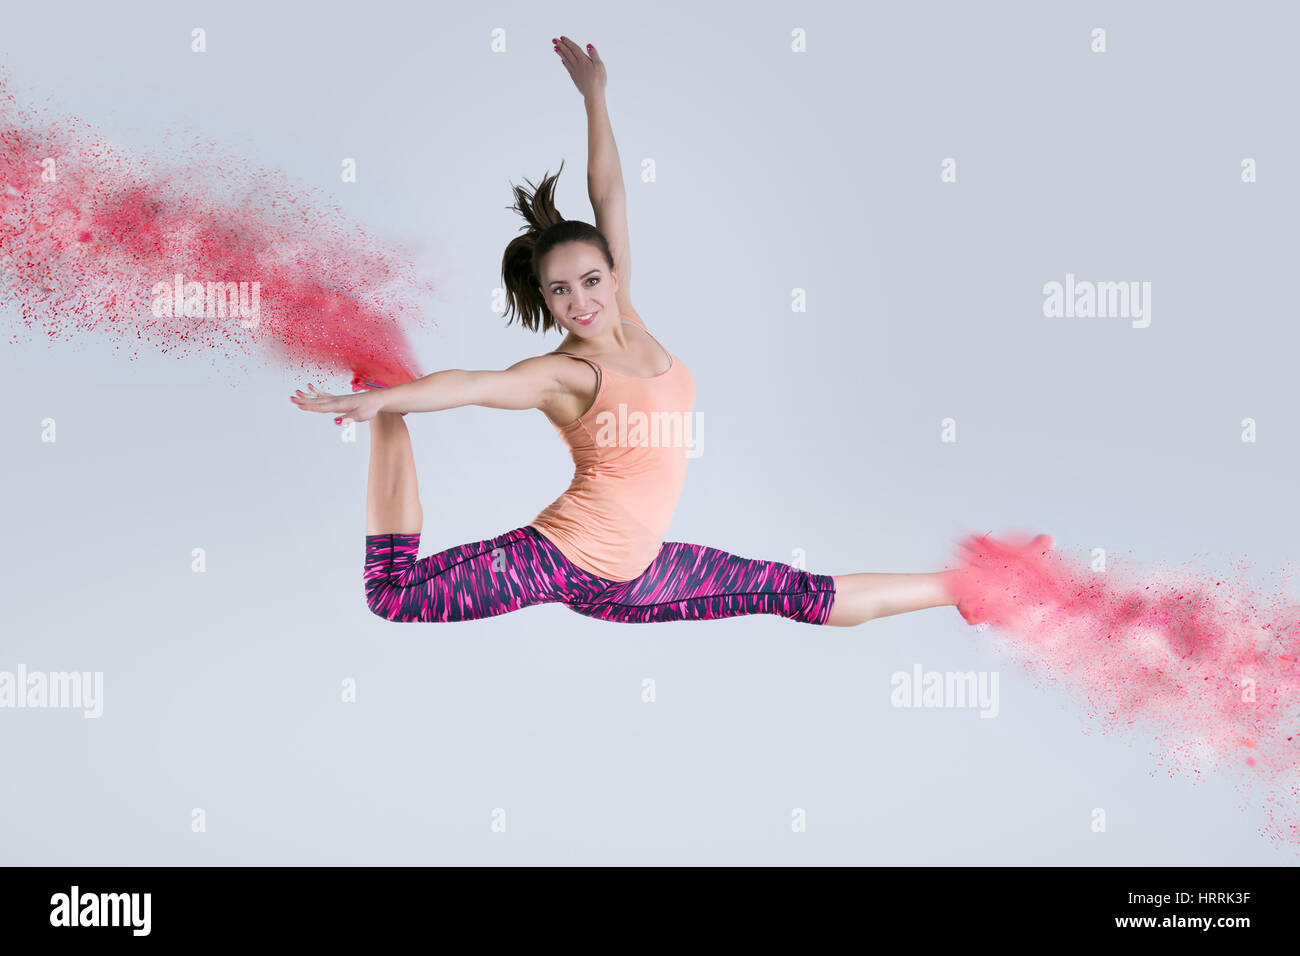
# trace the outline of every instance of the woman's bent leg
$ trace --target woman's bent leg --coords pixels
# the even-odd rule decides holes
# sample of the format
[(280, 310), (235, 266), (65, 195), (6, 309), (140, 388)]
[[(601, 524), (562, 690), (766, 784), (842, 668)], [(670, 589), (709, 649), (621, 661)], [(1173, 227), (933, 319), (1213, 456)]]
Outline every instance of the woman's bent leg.
[(457, 622), (495, 616), (530, 605), (560, 600), (564, 597), (564, 574), (554, 557), (554, 547), (539, 542), (536, 532), (526, 527), (478, 542), (458, 546), (424, 558), (418, 558), (420, 533), (366, 534), (363, 578), (368, 608), (381, 617), (394, 622)]
[(418, 495), (418, 487), (413, 452), (405, 421), (399, 413), (380, 412), (370, 423), (370, 451), (366, 507), (366, 534), (371, 535), (395, 533), (418, 534), (422, 529), (422, 509)]
[(665, 542), (647, 570), (630, 582), (612, 582), (598, 595), (578, 600), (571, 598), (564, 602), (572, 609), (587, 616), (627, 623), (645, 623), (678, 620), (701, 620), (753, 614), (772, 614), (807, 623), (825, 624), (835, 601), (835, 582), (831, 576), (815, 574), (778, 562), (744, 558), (714, 548), (678, 542)]

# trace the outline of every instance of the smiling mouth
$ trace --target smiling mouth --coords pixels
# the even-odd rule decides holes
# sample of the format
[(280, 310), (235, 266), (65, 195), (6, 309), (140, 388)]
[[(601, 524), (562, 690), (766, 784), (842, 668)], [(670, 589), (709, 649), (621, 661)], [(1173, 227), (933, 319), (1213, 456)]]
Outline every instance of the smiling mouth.
[(574, 317), (573, 321), (583, 325), (588, 324), (592, 321), (597, 313), (595, 311), (582, 316)]

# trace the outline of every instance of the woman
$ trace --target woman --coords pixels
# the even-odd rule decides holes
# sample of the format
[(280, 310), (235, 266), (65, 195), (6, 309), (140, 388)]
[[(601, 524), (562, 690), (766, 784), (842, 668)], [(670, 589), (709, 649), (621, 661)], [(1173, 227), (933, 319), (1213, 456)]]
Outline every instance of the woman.
[[(596, 225), (563, 219), (553, 205), (555, 177), (545, 177), (531, 195), (515, 186), (515, 209), (528, 221), (527, 233), (508, 244), (503, 260), (508, 316), (514, 311), (529, 331), (563, 329), (561, 349), (522, 360), (504, 370), (446, 370), (393, 386), (353, 379), (354, 396), (299, 391), (291, 398), (300, 408), (371, 424), (364, 576), (368, 607), (391, 621), (464, 621), (497, 615), (534, 604), (557, 601), (584, 615), (627, 623), (708, 619), (765, 612), (812, 624), (847, 626), (906, 611), (955, 604), (969, 622), (978, 621), (968, 606), (975, 567), (929, 574), (815, 574), (775, 562), (743, 558), (712, 548), (663, 540), (684, 480), (692, 429), (695, 384), (688, 367), (655, 340), (630, 302), (630, 248), (620, 163), (605, 104), (605, 67), (597, 52), (561, 37), (555, 48), (586, 102), (589, 134), (588, 186)], [(422, 516), (411, 444), (403, 415), (466, 406), (542, 410), (571, 450), (576, 471), (569, 489), (526, 526), (418, 559)]]

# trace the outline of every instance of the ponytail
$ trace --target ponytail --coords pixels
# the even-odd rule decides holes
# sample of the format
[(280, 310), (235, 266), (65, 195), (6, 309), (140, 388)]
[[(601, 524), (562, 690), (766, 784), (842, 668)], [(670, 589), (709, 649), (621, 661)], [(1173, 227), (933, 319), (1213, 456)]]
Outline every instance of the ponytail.
[(516, 314), (526, 329), (545, 333), (558, 326), (549, 309), (540, 287), (540, 264), (548, 253), (561, 244), (574, 241), (590, 242), (601, 252), (612, 271), (613, 263), (607, 240), (599, 230), (585, 222), (564, 219), (555, 207), (554, 190), (563, 162), (558, 173), (544, 177), (531, 193), (518, 186), (512, 186), (517, 201), (507, 208), (519, 213), (527, 223), (520, 228), (524, 234), (512, 239), (506, 248), (502, 263), (502, 273), (506, 296), (507, 325), (512, 323)]

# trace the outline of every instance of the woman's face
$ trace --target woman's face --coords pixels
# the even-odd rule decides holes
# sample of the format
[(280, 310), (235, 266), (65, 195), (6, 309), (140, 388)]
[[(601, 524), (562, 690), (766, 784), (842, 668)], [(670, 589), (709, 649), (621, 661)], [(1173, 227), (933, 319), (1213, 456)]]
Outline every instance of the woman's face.
[(541, 263), (542, 293), (552, 315), (567, 332), (583, 338), (593, 337), (619, 319), (616, 301), (616, 280), (599, 250), (585, 242), (567, 242), (551, 250)]

